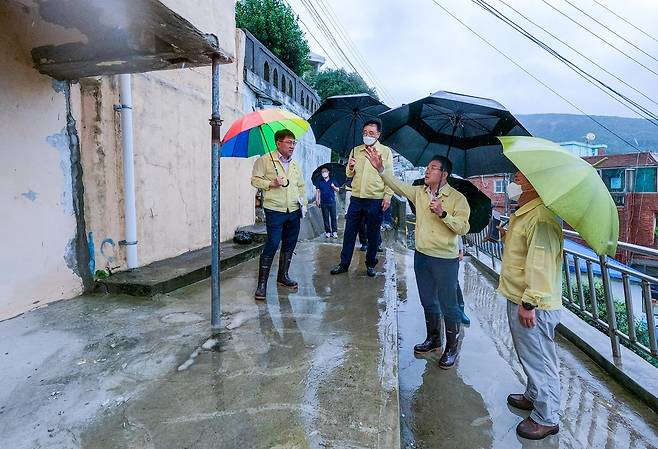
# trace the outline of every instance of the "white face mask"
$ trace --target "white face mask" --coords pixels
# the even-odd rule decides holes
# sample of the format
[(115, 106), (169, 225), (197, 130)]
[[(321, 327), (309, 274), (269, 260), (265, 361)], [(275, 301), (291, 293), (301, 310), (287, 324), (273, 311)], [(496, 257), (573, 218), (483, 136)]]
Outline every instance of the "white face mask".
[(328, 179), (329, 177), (329, 173), (327, 172), (322, 172), (322, 176), (324, 179)]
[(507, 185), (506, 191), (507, 189), (507, 194), (510, 200), (515, 201), (519, 199), (523, 192), (522, 186), (521, 185), (514, 182), (512, 182)]
[(363, 140), (364, 144), (368, 146), (372, 146), (377, 140), (377, 138), (369, 136), (363, 136)]

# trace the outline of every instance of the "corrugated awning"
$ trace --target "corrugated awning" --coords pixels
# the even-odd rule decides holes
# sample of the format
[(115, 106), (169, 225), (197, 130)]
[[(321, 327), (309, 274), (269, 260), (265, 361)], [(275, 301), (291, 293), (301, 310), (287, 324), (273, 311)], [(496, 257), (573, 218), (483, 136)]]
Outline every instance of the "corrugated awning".
[(43, 27), (43, 32), (50, 32), (54, 27), (66, 30), (68, 42), (56, 43), (62, 39), (61, 35), (53, 34), (53, 43), (32, 48), (32, 56), (35, 66), (41, 72), (59, 80), (124, 73), (132, 73), (188, 67), (210, 65), (213, 55), (219, 55), (222, 63), (231, 63), (234, 57), (222, 49), (215, 35), (203, 33), (187, 20), (157, 0), (36, 0), (37, 12), (40, 23), (35, 23), (35, 27)]

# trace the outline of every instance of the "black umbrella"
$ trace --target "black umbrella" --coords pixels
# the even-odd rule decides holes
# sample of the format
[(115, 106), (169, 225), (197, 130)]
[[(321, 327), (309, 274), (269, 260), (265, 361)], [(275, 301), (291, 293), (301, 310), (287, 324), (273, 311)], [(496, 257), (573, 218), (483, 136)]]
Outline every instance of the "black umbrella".
[(383, 112), (390, 108), (368, 94), (364, 94), (333, 96), (326, 99), (323, 103), (308, 120), (312, 128), (317, 143), (333, 149), (343, 158), (347, 157), (352, 148), (362, 141), (363, 126), (366, 121), (377, 118)]
[[(450, 176), (447, 183), (465, 196), (470, 208), (469, 224), (470, 226), (469, 233), (477, 233), (483, 230), (489, 224), (492, 211), (492, 206), (491, 199), (468, 180)], [(424, 185), (424, 178), (420, 178), (411, 183), (415, 186)], [(414, 214), (416, 213), (414, 204), (410, 201), (410, 206)]]
[(330, 177), (333, 181), (336, 187), (340, 187), (346, 182), (347, 178), (346, 173), (346, 166), (338, 163), (326, 163), (316, 168), (312, 174), (311, 179), (315, 186), (317, 180), (321, 178), (321, 170), (326, 167), (330, 173)]
[(513, 172), (514, 168), (510, 161), (502, 154), (502, 148), (496, 137), (506, 135), (530, 136), (530, 134), (504, 106), (493, 100), (448, 92), (440, 91), (430, 96), (384, 113), (380, 117), (383, 123), (383, 131), (380, 140), (386, 145), (390, 146), (416, 166), (426, 166), (434, 155), (448, 156), (453, 163), (453, 171), (464, 177), (488, 174)]

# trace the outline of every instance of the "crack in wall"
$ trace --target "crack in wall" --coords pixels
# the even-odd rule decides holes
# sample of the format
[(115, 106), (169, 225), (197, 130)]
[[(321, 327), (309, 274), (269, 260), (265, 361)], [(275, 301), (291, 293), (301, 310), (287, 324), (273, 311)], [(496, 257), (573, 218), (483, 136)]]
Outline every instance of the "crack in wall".
[(80, 142), (74, 117), (71, 108), (71, 81), (64, 82), (53, 81), (53, 88), (56, 92), (65, 94), (66, 126), (61, 135), (67, 137), (69, 156), (69, 167), (71, 182), (71, 187), (70, 191), (72, 210), (76, 220), (76, 231), (74, 237), (70, 240), (64, 257), (69, 268), (81, 278), (85, 292), (91, 290), (94, 284), (93, 276), (89, 269), (90, 256), (86, 232), (86, 225), (84, 211), (84, 194), (83, 173), (80, 150)]

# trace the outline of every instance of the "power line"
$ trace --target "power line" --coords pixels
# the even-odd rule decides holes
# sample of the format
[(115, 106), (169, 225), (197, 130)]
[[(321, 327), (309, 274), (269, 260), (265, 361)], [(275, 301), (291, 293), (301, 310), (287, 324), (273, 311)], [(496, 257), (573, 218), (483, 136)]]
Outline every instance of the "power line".
[(583, 53), (578, 50), (568, 43), (564, 41), (550, 31), (538, 24), (508, 3), (504, 0), (497, 0), (536, 27), (540, 29), (550, 36), (570, 49), (604, 72), (645, 98), (658, 106), (658, 102), (657, 102), (641, 91), (629, 84), (618, 76), (607, 70), (607, 69), (596, 62)]
[(310, 29), (302, 19), (298, 17), (298, 19), (302, 24), (307, 31), (308, 33), (318, 45), (322, 51), (326, 54), (327, 58), (337, 67), (341, 64), (337, 64), (331, 56), (329, 52), (326, 51), (324, 47), (311, 31)]
[(502, 21), (543, 49), (600, 90), (631, 111), (658, 127), (658, 117), (651, 111), (613, 88), (581, 68), (577, 65), (528, 32), (522, 27), (499, 11), (484, 0), (471, 0), (476, 4)]
[[(337, 20), (333, 20), (330, 14), (321, 2), (319, 5), (321, 12), (325, 14), (329, 19), (329, 23), (328, 26), (321, 14), (315, 7), (312, 0), (307, 0), (309, 4), (313, 7), (318, 17), (328, 30), (330, 26), (334, 27), (334, 33), (329, 30), (332, 39), (335, 41), (334, 34), (337, 34), (342, 38), (345, 47), (344, 51), (351, 52), (353, 57), (357, 53), (350, 49), (351, 41), (348, 36), (347, 39), (342, 32), (340, 26), (337, 22)], [(383, 86), (371, 72), (365, 61), (361, 60), (357, 57), (355, 57), (356, 63), (360, 65), (363, 70), (356, 70), (357, 72), (362, 72), (365, 76), (369, 77), (371, 81), (381, 93), (382, 95), (390, 98), (390, 96)], [(352, 62), (351, 58), (346, 54), (346, 57), (350, 60), (350, 64), (354, 67), (356, 66)], [(343, 46), (336, 41), (337, 44), (343, 52)]]
[(304, 1), (305, 0), (300, 0), (300, 3), (305, 7), (311, 18), (311, 19), (316, 25), (318, 29), (325, 39), (330, 48), (334, 51), (334, 55), (339, 59), (341, 63), (335, 65), (338, 67), (344, 66), (348, 67), (351, 65), (350, 62), (344, 54), (340, 50), (337, 46), (334, 40), (334, 43), (328, 35), (328, 31), (319, 24), (317, 19)]
[(541, 1), (560, 14), (587, 32), (603, 42), (639, 65), (655, 75), (658, 76), (658, 73), (641, 62), (617, 47), (589, 29), (550, 3), (546, 0), (541, 0)]
[[(338, 42), (320, 14), (310, 0), (300, 0), (301, 3), (305, 8), (326, 39), (329, 44), (341, 57), (347, 64), (343, 64), (349, 67), (356, 73), (359, 73), (359, 71)], [(381, 91), (384, 96), (385, 92), (380, 88)]]
[(638, 151), (641, 151), (637, 147), (610, 129), (598, 120), (584, 111), (579, 107), (522, 66), (504, 52), (500, 50), (493, 44), (463, 21), (440, 3), (436, 0), (430, 0), (452, 18), (458, 22), (486, 44), (514, 65), (547, 89), (594, 122), (627, 144), (632, 148)]
[(641, 33), (658, 43), (658, 39), (649, 34), (632, 23), (620, 15), (601, 3), (597, 0), (592, 0), (592, 1), (608, 11), (609, 12)]
[(369, 65), (351, 38), (348, 31), (343, 26), (331, 5), (324, 0), (318, 0), (319, 5), (324, 11), (331, 22), (339, 33), (343, 40), (348, 46), (354, 56), (364, 69), (365, 73), (372, 81), (376, 85), (381, 89), (383, 94), (390, 98), (393, 98), (383, 84)]
[(347, 64), (354, 72), (359, 72), (346, 55), (343, 50), (333, 36), (331, 32), (326, 25), (314, 7), (309, 1), (305, 0), (299, 0), (306, 9), (315, 23), (328, 41), (329, 45), (333, 47), (342, 57)]
[[(364, 59), (358, 51), (347, 33), (341, 25), (339, 20), (331, 8), (327, 4), (325, 8), (321, 2), (320, 7), (330, 20), (330, 25), (332, 25), (341, 37), (347, 46), (346, 51), (350, 51), (351, 47), (352, 56), (356, 56), (356, 62), (362, 66), (364, 75), (369, 77), (374, 85), (381, 93), (383, 97), (387, 98), (389, 102), (394, 100), (392, 96), (377, 77), (374, 74)], [(309, 4), (313, 5), (312, 0), (308, 0)], [(321, 14), (318, 13), (318, 17), (322, 20)], [(334, 33), (330, 33), (332, 38)], [(339, 46), (342, 51), (342, 46)]]
[(563, 0), (563, 1), (582, 13), (584, 15), (592, 20), (631, 46), (655, 61), (658, 62), (656, 58), (618, 33), (594, 17), (592, 16), (569, 0)]

